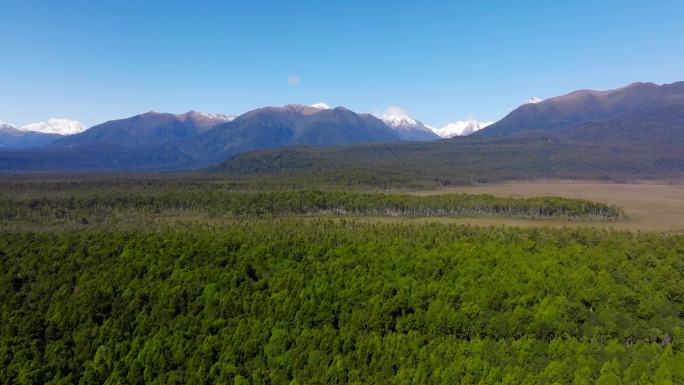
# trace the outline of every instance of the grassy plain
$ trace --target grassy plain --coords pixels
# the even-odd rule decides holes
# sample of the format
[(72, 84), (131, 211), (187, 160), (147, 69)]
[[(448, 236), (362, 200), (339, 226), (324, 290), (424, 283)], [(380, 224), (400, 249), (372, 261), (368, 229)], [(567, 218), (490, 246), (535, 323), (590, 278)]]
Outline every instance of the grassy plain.
[(684, 233), (684, 184), (632, 183), (611, 183), (591, 181), (528, 181), (453, 187), (412, 192), (419, 195), (432, 195), (457, 192), (464, 193), (484, 193), (499, 196), (516, 197), (551, 196), (583, 199), (620, 206), (625, 212), (628, 218), (618, 221), (566, 222), (539, 220), (529, 220), (509, 218), (481, 217), (475, 218), (387, 218), (382, 220), (403, 221), (438, 221), (444, 223), (452, 223), (482, 225), (551, 226), (555, 227), (574, 226), (597, 226), (622, 230)]

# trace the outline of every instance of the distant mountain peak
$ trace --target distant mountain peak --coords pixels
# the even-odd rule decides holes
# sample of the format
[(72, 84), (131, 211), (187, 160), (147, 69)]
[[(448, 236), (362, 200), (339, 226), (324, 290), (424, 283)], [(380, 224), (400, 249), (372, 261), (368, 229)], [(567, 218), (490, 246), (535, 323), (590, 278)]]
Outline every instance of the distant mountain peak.
[(473, 119), (469, 120), (456, 121), (440, 128), (432, 127), (421, 122), (409, 116), (405, 110), (395, 106), (390, 106), (382, 113), (377, 116), (382, 120), (390, 127), (398, 131), (420, 131), (429, 133), (436, 136), (432, 139), (444, 138), (448, 138), (456, 136), (463, 136), (471, 134), (493, 123), (494, 122), (481, 122)]
[(409, 116), (407, 112), (399, 107), (395, 106), (389, 106), (378, 117), (386, 123), (389, 126), (396, 129), (404, 129), (417, 128), (424, 125)]
[(472, 119), (467, 120), (461, 120), (454, 122), (448, 124), (443, 127), (439, 128), (430, 127), (436, 134), (443, 138), (449, 138), (457, 136), (466, 136), (478, 131), (494, 123), (490, 121), (479, 121)]
[(71, 135), (80, 133), (86, 130), (86, 128), (76, 121), (67, 119), (55, 118), (51, 118), (46, 121), (28, 124), (20, 127), (20, 130), (25, 131), (39, 132), (39, 133), (63, 135)]
[(434, 140), (439, 139), (439, 136), (432, 131), (431, 128), (419, 121), (409, 116), (407, 112), (401, 108), (396, 106), (388, 106), (383, 113), (376, 113), (375, 116), (380, 119), (389, 127), (396, 131), (402, 140)]
[(659, 85), (655, 83), (651, 82), (635, 82), (621, 88), (624, 89), (631, 88), (644, 87), (659, 87)]

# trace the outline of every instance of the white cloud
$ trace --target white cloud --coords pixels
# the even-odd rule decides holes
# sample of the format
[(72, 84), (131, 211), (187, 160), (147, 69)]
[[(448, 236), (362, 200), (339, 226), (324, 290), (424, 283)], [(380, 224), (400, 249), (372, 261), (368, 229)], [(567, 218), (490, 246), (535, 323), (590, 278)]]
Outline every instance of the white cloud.
[(409, 117), (407, 111), (397, 106), (388, 106), (382, 114), (384, 116), (398, 117), (407, 118)]
[(311, 104), (310, 107), (323, 110), (330, 109), (331, 109), (331, 106), (324, 102), (318, 102), (320, 103)]
[(525, 103), (530, 104), (535, 104), (540, 103), (544, 100), (538, 97), (534, 96)]
[(298, 84), (301, 82), (301, 78), (298, 76), (294, 74), (290, 74), (287, 79), (288, 83), (293, 86)]

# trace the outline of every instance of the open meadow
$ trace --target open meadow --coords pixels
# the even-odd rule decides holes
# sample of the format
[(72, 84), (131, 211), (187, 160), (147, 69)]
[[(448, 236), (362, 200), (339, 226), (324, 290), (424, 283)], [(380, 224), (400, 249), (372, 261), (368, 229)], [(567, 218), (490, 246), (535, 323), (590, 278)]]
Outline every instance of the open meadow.
[(487, 194), (504, 197), (551, 196), (589, 200), (617, 206), (624, 210), (626, 218), (616, 221), (593, 221), (589, 223), (560, 223), (556, 221), (534, 221), (505, 218), (470, 218), (440, 219), (452, 223), (467, 223), (477, 225), (490, 225), (494, 224), (528, 226), (583, 226), (587, 225), (624, 230), (684, 233), (684, 184), (646, 183), (611, 183), (592, 181), (528, 181), (464, 186), (460, 186), (413, 192), (415, 194), (423, 196), (450, 193)]

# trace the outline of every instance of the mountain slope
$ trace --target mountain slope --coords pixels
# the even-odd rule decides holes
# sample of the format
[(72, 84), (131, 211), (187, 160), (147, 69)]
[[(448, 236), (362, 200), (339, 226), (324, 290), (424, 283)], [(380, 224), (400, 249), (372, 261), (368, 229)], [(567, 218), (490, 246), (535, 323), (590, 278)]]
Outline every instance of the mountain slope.
[(357, 114), (343, 107), (331, 109), (299, 105), (288, 105), (283, 107), (267, 107), (247, 112), (234, 120), (184, 142), (168, 143), (165, 151), (169, 151), (169, 147), (177, 145), (181, 153), (198, 158), (198, 164), (207, 164), (224, 160), (235, 154), (248, 151), (293, 145), (328, 146), (399, 140), (399, 135), (380, 120), (368, 114)]
[[(616, 119), (622, 119), (628, 116), (636, 117), (649, 111), (668, 109), (669, 113), (674, 112), (684, 108), (684, 81), (671, 84), (659, 85), (651, 83), (635, 83), (619, 89), (604, 91), (581, 90), (535, 103), (528, 103), (519, 107), (499, 121), (478, 132), (476, 135), (483, 137), (514, 135), (525, 133), (540, 132), (555, 134), (571, 133), (571, 129), (583, 125), (600, 122), (604, 130), (610, 130), (610, 124), (606, 122)], [(647, 118), (644, 114), (641, 119), (632, 119), (633, 123), (639, 124), (652, 122), (655, 116)], [(668, 116), (655, 118), (669, 120)]]
[(544, 136), (523, 135), (515, 137), (481, 138), (470, 136), (430, 142), (406, 142), (384, 143), (325, 148), (283, 148), (250, 152), (238, 155), (211, 170), (238, 175), (266, 176), (270, 178), (307, 179), (315, 178), (319, 182), (373, 185), (391, 187), (395, 186), (468, 184), (509, 180), (548, 179), (590, 179), (613, 180), (646, 179), (684, 179), (684, 145), (647, 142), (643, 144), (621, 143), (612, 145), (572, 142)]
[(423, 141), (440, 139), (440, 136), (436, 134), (433, 130), (421, 122), (412, 118), (403, 110), (397, 107), (389, 107), (379, 117), (385, 124), (396, 131), (401, 140)]
[(171, 140), (185, 139), (207, 131), (222, 123), (232, 120), (232, 117), (191, 111), (183, 114), (177, 114), (150, 112), (128, 118), (110, 121), (94, 126), (84, 132), (61, 139), (56, 142), (55, 146), (78, 146), (98, 144), (133, 146), (149, 145)]
[(60, 135), (50, 134), (28, 131), (24, 131), (4, 122), (0, 122), (0, 148), (35, 148), (47, 146), (61, 137)]

